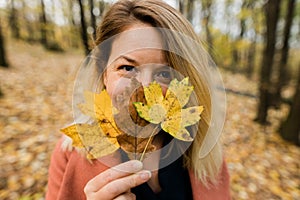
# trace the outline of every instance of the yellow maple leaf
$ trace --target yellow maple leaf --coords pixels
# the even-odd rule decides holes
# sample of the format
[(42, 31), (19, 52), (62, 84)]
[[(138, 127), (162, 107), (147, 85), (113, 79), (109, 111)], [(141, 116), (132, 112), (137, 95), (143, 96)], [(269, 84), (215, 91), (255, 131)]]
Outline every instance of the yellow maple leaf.
[(187, 104), (187, 103), (194, 88), (192, 87), (194, 86), (189, 86), (189, 82), (188, 76), (181, 81), (179, 81), (176, 79), (172, 80), (167, 90), (165, 100), (166, 98), (167, 102), (172, 102), (172, 100), (167, 100), (171, 98), (176, 98), (179, 102), (182, 108), (183, 107)]
[(193, 90), (193, 86), (188, 86), (188, 78), (186, 78), (179, 82), (177, 79), (172, 80), (166, 93), (165, 97), (163, 97), (162, 90), (159, 84), (155, 82), (150, 83), (149, 86), (144, 88), (145, 92), (145, 97), (147, 101), (146, 105), (140, 102), (133, 103), (139, 115), (139, 116), (152, 123), (156, 124), (160, 124), (162, 129), (167, 132), (174, 137), (180, 140), (187, 141), (192, 141), (193, 139), (188, 131), (186, 127), (196, 124), (200, 119), (200, 115), (203, 110), (203, 106), (196, 106), (187, 108), (183, 108), (187, 103)]
[(87, 158), (91, 159), (98, 158), (103, 156), (108, 155), (116, 151), (120, 146), (116, 138), (114, 137), (110, 137), (104, 133), (100, 127), (96, 124), (91, 125), (89, 124), (75, 124), (68, 127), (61, 129), (62, 132), (73, 140), (73, 146), (83, 148), (87, 151)]
[(84, 148), (84, 143), (83, 145), (82, 140), (79, 134), (78, 133), (78, 129), (76, 125), (73, 125), (60, 129), (61, 133), (62, 132), (66, 135), (70, 137), (72, 140), (72, 146), (80, 148)]
[(105, 134), (110, 136), (111, 137), (116, 137), (121, 134), (120, 130), (118, 129), (114, 119), (114, 115), (118, 111), (113, 107), (111, 99), (109, 95), (106, 90), (102, 90), (100, 94), (92, 93), (94, 92), (85, 91), (84, 94), (85, 99), (85, 103), (81, 104), (78, 105), (79, 109), (83, 112), (82, 113), (87, 115), (93, 118), (98, 121), (99, 124)]
[(88, 152), (87, 156), (89, 159), (98, 158), (112, 153), (117, 150), (121, 146), (118, 142), (117, 138), (122, 132), (118, 129), (114, 119), (114, 114), (116, 113), (116, 109), (113, 107), (111, 99), (106, 90), (104, 90), (99, 94), (98, 94), (87, 91), (84, 91), (85, 103), (79, 104), (78, 106), (82, 113), (94, 118), (95, 122), (92, 124), (75, 124), (65, 128), (61, 129), (62, 132), (73, 140), (73, 147), (84, 148)]
[(151, 106), (155, 104), (160, 104), (163, 100), (164, 98), (162, 92), (161, 86), (154, 81), (155, 82), (150, 83), (149, 87), (144, 87), (144, 92), (146, 100), (148, 105)]

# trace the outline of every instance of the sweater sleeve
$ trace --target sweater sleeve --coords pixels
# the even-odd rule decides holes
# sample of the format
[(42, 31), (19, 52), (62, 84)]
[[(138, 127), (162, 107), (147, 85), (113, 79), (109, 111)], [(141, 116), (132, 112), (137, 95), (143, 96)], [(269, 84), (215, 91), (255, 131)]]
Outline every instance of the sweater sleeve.
[(67, 152), (66, 152), (61, 149), (61, 145), (63, 140), (63, 138), (61, 138), (56, 145), (56, 146), (52, 154), (51, 159), (48, 176), (48, 183), (46, 196), (46, 200), (52, 200), (57, 199), (58, 196), (60, 192), (61, 184), (62, 184), (65, 171), (68, 160)]
[[(74, 149), (72, 151), (64, 150), (61, 147), (64, 139), (62, 138), (57, 144), (52, 154), (49, 170), (48, 179), (48, 187), (46, 195), (46, 200), (66, 200), (64, 199), (80, 200), (85, 199), (84, 188), (87, 183), (91, 179), (104, 171), (110, 167), (108, 166), (98, 160), (90, 161), (86, 159), (86, 157), (80, 154)], [(109, 164), (116, 164), (120, 162), (120, 160), (117, 156), (115, 157), (109, 157)]]

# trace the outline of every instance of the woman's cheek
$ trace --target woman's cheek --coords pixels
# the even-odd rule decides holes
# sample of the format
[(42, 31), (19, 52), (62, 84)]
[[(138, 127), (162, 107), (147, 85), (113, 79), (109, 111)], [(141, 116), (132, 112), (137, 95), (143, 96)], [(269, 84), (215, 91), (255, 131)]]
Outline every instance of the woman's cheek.
[(130, 79), (121, 77), (118, 78), (108, 79), (106, 87), (108, 93), (111, 97), (111, 98), (116, 96), (117, 95), (122, 94), (124, 92), (125, 88), (130, 86)]

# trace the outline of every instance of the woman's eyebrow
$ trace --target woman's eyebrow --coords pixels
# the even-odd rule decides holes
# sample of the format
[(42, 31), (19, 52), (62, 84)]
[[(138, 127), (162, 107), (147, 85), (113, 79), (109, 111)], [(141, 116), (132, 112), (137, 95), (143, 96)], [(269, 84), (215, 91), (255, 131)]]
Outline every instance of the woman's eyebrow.
[(118, 59), (125, 59), (126, 61), (135, 65), (138, 65), (138, 62), (136, 60), (125, 55), (121, 55)]
[(162, 64), (161, 69), (171, 70), (171, 68), (167, 63), (163, 63), (165, 64)]
[(165, 64), (158, 65), (153, 69), (157, 71), (164, 70), (171, 71), (171, 68), (168, 64), (164, 63)]

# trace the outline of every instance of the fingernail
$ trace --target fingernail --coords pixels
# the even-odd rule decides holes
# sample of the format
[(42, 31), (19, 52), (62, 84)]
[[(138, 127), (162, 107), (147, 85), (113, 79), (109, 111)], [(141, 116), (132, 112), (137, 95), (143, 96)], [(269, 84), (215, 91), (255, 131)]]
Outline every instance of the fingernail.
[(133, 160), (132, 163), (133, 161), (132, 166), (133, 168), (137, 170), (139, 170), (143, 168), (143, 163), (137, 160)]
[(141, 179), (146, 180), (150, 179), (151, 177), (151, 172), (149, 171), (142, 171), (144, 172), (140, 172), (139, 175)]

